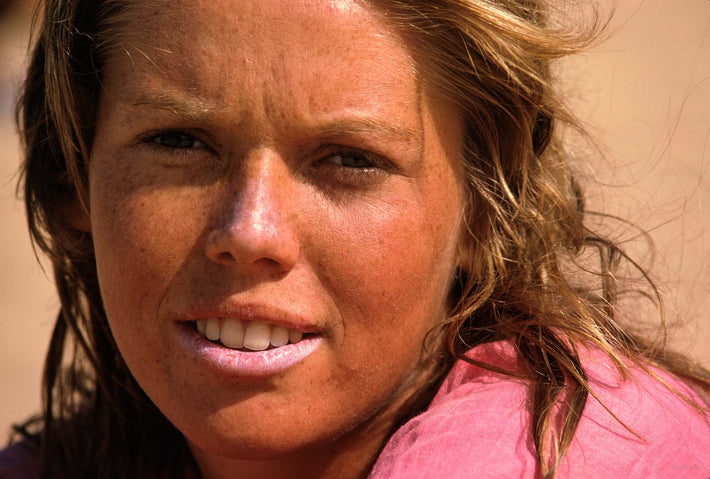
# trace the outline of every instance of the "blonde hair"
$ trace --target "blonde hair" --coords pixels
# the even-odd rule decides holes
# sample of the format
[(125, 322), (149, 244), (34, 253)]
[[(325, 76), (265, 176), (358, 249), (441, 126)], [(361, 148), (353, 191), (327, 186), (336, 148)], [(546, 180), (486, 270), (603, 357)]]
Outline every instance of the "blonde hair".
[[(410, 47), (423, 81), (433, 90), (458, 106), (464, 121), (467, 142), (461, 157), (465, 169), (468, 200), (465, 216), (467, 227), (462, 241), (466, 259), (452, 292), (456, 306), (443, 326), (447, 352), (442, 364), (450, 364), (475, 345), (494, 340), (510, 340), (529, 373), (534, 440), (543, 475), (551, 478), (570, 444), (590, 391), (577, 349), (589, 344), (609, 354), (623, 374), (625, 358), (656, 365), (707, 388), (710, 379), (688, 361), (670, 356), (623, 329), (616, 319), (615, 268), (628, 259), (614, 243), (599, 237), (584, 225), (584, 200), (556, 131), (559, 124), (575, 124), (552, 85), (550, 61), (586, 48), (599, 32), (595, 25), (580, 31), (553, 27), (542, 0), (436, 0), (424, 1), (370, 0)], [(174, 476), (193, 466), (182, 436), (166, 421), (133, 379), (112, 338), (103, 309), (90, 236), (72, 227), (65, 213), (68, 202), (82, 202), (104, 59), (127, 8), (123, 2), (107, 0), (44, 0), (44, 20), (40, 23), (22, 96), (18, 104), (18, 121), (25, 151), (23, 178), (29, 227), (35, 244), (51, 257), (61, 306), (45, 365), (42, 446), (46, 477), (141, 477)], [(581, 271), (575, 260), (587, 248), (598, 250), (600, 261), (596, 272), (601, 291), (573, 286), (564, 270)], [(566, 397), (559, 429), (555, 424), (552, 409)], [(649, 282), (650, 297), (655, 295), (653, 284)]]
[[(646, 285), (640, 295), (654, 302), (663, 323), (660, 294), (644, 269), (625, 254), (620, 246), (590, 230), (585, 223), (585, 202), (567, 152), (559, 137), (560, 125), (585, 133), (561, 102), (550, 71), (551, 61), (585, 50), (598, 39), (604, 25), (594, 11), (586, 24), (563, 27), (551, 25), (550, 4), (536, 0), (502, 1), (439, 0), (428, 2), (375, 0), (387, 19), (400, 31), (414, 51), (425, 83), (457, 105), (464, 119), (467, 143), (462, 155), (469, 197), (466, 214), (468, 261), (460, 273), (456, 305), (444, 327), (451, 356), (497, 370), (467, 358), (465, 352), (479, 344), (495, 340), (510, 340), (529, 375), (534, 441), (543, 476), (551, 478), (571, 443), (591, 390), (577, 351), (580, 346), (598, 348), (612, 358), (622, 377), (626, 377), (628, 359), (650, 372), (648, 364), (662, 367), (709, 391), (710, 375), (687, 358), (667, 352), (662, 345), (632, 333), (620, 323), (617, 306), (621, 291), (617, 279), (624, 268), (634, 270)], [(581, 272), (596, 279), (597, 284), (577, 285), (571, 277)], [(580, 259), (590, 249), (598, 253), (596, 266)], [(553, 410), (563, 402), (562, 415), (557, 429)]]

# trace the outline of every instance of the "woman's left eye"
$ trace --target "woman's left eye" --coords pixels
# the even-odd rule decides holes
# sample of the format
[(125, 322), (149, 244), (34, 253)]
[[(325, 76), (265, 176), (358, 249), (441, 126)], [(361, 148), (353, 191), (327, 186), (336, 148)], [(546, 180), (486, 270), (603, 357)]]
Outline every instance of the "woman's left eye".
[(387, 159), (381, 156), (367, 151), (354, 149), (353, 150), (336, 148), (323, 152), (320, 160), (315, 163), (314, 178), (323, 185), (327, 185), (332, 188), (371, 188), (386, 178), (390, 170), (390, 164)]
[(357, 168), (362, 169), (367, 168), (371, 168), (376, 166), (374, 159), (369, 155), (365, 153), (355, 152), (340, 152), (330, 155), (325, 161), (328, 163), (349, 168)]

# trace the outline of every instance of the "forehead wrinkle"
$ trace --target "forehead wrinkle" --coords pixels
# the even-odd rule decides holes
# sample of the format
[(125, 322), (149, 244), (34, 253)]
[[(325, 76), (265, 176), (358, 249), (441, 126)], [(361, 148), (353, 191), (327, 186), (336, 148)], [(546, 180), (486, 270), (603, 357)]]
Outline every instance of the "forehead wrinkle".
[(119, 103), (133, 107), (141, 107), (146, 106), (171, 112), (187, 119), (204, 119), (215, 114), (224, 103), (224, 91), (206, 91), (200, 73), (200, 68), (188, 59), (176, 60), (174, 48), (161, 48), (157, 46), (149, 46), (133, 44), (127, 47), (113, 48), (111, 52), (108, 71), (113, 72), (113, 76), (121, 72), (131, 78), (118, 79), (118, 92), (117, 99)]

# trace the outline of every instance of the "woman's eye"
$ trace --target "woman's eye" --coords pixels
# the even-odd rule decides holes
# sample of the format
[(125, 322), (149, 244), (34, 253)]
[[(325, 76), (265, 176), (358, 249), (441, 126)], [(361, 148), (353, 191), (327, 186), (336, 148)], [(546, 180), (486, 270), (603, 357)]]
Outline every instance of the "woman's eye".
[(327, 160), (329, 163), (349, 168), (371, 168), (375, 166), (375, 162), (368, 154), (353, 152), (341, 152), (329, 156)]
[(390, 164), (386, 158), (366, 150), (342, 148), (337, 146), (330, 148), (319, 155), (321, 159), (314, 164), (315, 168), (313, 171), (314, 177), (320, 184), (332, 189), (344, 188), (348, 189), (355, 188), (372, 188), (387, 178), (390, 171)]
[(188, 131), (174, 129), (176, 130), (155, 130), (147, 133), (138, 139), (137, 145), (146, 155), (146, 160), (167, 167), (185, 167), (193, 165), (205, 165), (204, 161), (210, 161), (214, 164), (216, 152), (206, 143), (201, 140), (199, 136)]
[(156, 134), (152, 138), (152, 142), (168, 148), (183, 149), (200, 148), (206, 146), (193, 135), (179, 131), (167, 131)]

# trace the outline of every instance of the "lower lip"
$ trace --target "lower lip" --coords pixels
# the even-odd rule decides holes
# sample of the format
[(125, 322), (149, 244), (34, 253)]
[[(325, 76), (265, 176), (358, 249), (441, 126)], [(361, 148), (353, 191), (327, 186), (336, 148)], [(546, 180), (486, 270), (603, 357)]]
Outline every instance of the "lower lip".
[(230, 349), (218, 344), (209, 341), (200, 335), (188, 323), (183, 323), (179, 337), (183, 346), (197, 360), (208, 365), (218, 373), (224, 376), (246, 378), (251, 377), (255, 378), (275, 375), (285, 371), (301, 362), (317, 350), (323, 340), (321, 336), (309, 336), (294, 344), (288, 344), (271, 350), (246, 352)]

